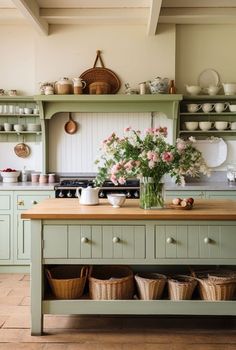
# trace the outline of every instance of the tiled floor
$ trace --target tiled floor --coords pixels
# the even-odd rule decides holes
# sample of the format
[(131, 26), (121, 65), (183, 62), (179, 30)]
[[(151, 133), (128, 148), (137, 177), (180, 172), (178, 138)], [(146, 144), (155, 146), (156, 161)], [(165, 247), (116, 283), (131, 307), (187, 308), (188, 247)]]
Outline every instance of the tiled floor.
[(236, 319), (227, 317), (221, 318), (211, 317), (204, 318), (168, 317), (113, 317), (91, 316), (45, 316), (45, 325), (46, 335), (34, 338), (30, 334), (30, 309), (29, 276), (21, 274), (0, 274), (0, 349), (13, 350), (116, 350), (195, 350), (236, 350)]

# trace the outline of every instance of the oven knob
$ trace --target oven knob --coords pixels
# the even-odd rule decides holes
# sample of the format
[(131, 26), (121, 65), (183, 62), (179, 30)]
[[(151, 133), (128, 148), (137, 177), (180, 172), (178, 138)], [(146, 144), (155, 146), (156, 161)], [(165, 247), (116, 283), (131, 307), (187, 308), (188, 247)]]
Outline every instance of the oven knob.
[(132, 196), (130, 192), (128, 191), (126, 195), (127, 198), (131, 198), (131, 196)]
[(67, 197), (70, 198), (72, 197), (72, 195), (70, 191), (67, 193)]
[(104, 198), (105, 196), (104, 192), (102, 190), (99, 195), (100, 198)]
[(62, 192), (61, 190), (58, 196), (61, 198), (65, 197), (64, 196), (64, 194)]
[(135, 199), (136, 198), (139, 198), (139, 192), (137, 190), (134, 194)]

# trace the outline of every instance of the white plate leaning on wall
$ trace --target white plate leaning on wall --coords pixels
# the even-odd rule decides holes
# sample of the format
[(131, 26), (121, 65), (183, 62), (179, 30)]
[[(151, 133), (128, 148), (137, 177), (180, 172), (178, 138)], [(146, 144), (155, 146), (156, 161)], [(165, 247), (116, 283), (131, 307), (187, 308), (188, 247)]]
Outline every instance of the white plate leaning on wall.
[(209, 87), (210, 86), (219, 86), (220, 82), (220, 77), (218, 73), (218, 72), (213, 69), (205, 69), (199, 74), (198, 81), (198, 85), (203, 89), (205, 89)]
[(205, 160), (207, 165), (212, 168), (217, 167), (224, 163), (227, 157), (227, 145), (225, 141), (221, 138), (215, 138), (211, 140), (196, 140), (196, 144), (195, 142), (194, 145), (202, 154)]

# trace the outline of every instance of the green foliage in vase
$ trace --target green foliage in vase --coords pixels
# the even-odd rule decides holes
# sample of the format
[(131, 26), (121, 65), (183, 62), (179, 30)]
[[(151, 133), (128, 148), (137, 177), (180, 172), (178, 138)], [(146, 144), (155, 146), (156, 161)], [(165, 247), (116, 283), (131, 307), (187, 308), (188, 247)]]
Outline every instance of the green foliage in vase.
[(96, 162), (98, 165), (98, 173), (95, 181), (97, 185), (102, 184), (108, 178), (116, 185), (125, 183), (126, 179), (132, 177), (139, 177), (152, 178), (155, 184), (161, 182), (163, 175), (167, 174), (175, 178), (175, 182), (183, 185), (185, 176), (197, 177), (201, 173), (209, 175), (209, 171), (203, 158), (201, 152), (197, 150), (194, 146), (195, 139), (192, 137), (187, 140), (177, 139), (174, 146), (166, 142), (167, 132), (167, 127), (165, 127), (147, 129), (143, 134), (138, 130), (133, 130), (127, 127), (124, 132), (124, 136), (120, 138), (113, 132), (107, 139), (103, 141), (100, 158)]

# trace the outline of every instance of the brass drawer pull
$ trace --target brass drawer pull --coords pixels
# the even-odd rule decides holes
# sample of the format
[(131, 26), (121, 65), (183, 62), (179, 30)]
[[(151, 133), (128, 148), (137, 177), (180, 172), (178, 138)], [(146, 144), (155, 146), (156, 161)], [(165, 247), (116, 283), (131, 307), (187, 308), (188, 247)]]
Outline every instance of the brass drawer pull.
[(173, 244), (175, 242), (173, 238), (172, 237), (168, 237), (166, 240), (166, 243), (169, 244)]
[(113, 237), (112, 241), (114, 242), (112, 243), (119, 243), (120, 242), (120, 238), (118, 237)]
[(22, 206), (24, 205), (24, 201), (23, 200), (19, 200), (17, 203), (17, 205)]
[(82, 237), (81, 239), (81, 243), (88, 243), (89, 241), (87, 237)]

